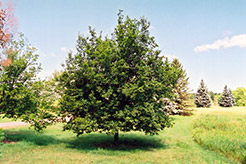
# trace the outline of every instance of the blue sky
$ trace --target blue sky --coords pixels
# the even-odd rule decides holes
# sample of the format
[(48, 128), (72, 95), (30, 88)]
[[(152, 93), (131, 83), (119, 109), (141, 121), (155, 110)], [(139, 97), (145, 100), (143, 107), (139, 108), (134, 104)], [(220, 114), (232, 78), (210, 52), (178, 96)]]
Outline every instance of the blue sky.
[(216, 92), (222, 92), (224, 85), (234, 90), (238, 87), (246, 87), (246, 1), (242, 0), (142, 0), (58, 0), (15, 0), (15, 12), (19, 22), (18, 31), (23, 32), (31, 44), (38, 48), (43, 69), (39, 76), (43, 78), (51, 75), (54, 70), (61, 70), (61, 63), (64, 63), (69, 49), (75, 49), (78, 34), (88, 35), (88, 25), (90, 25), (98, 31), (103, 31), (103, 34), (110, 34), (113, 30), (116, 24), (118, 9), (124, 10), (124, 15), (128, 15), (132, 18), (146, 17), (151, 23), (151, 33), (155, 38), (163, 55), (180, 59), (190, 78), (190, 88), (195, 92), (199, 85), (201, 79), (203, 79), (209, 90)]

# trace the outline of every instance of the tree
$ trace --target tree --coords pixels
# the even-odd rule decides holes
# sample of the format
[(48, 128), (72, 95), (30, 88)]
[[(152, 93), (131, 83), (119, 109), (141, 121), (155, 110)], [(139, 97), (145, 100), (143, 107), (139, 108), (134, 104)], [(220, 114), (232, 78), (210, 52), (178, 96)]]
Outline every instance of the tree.
[(236, 106), (236, 103), (235, 98), (230, 88), (229, 90), (229, 94), (232, 100), (233, 107), (234, 106)]
[[(6, 1), (5, 3), (0, 2), (0, 49), (1, 54), (4, 53), (1, 51), (4, 51), (8, 49), (7, 45), (11, 40), (12, 39), (17, 28), (17, 19), (14, 14), (14, 5), (10, 1)], [(4, 55), (1, 55), (0, 56), (0, 66), (2, 65), (7, 66), (11, 64), (12, 62), (10, 58), (4, 58)], [(0, 70), (1, 72), (1, 68)]]
[(179, 110), (183, 110), (187, 109), (188, 105), (188, 101), (190, 94), (189, 96), (188, 90), (189, 90), (188, 86), (189, 82), (188, 83), (189, 78), (187, 76), (186, 72), (183, 67), (181, 63), (180, 63), (178, 59), (174, 59), (171, 63), (171, 66), (178, 72), (174, 73), (176, 74), (176, 79), (177, 79), (175, 84), (173, 92), (175, 93), (175, 96), (174, 101), (177, 105)]
[(246, 106), (246, 88), (240, 87), (238, 88), (237, 89), (233, 91), (233, 95), (235, 96), (235, 101), (238, 106)]
[(39, 55), (35, 53), (36, 49), (28, 44), (27, 43), (22, 34), (21, 35), (18, 40), (12, 40), (7, 50), (3, 52), (7, 59), (11, 59), (12, 62), (11, 65), (1, 65), (0, 80), (0, 113), (4, 117), (17, 119), (18, 118), (33, 124), (37, 130), (41, 129), (44, 125), (39, 124), (38, 120), (43, 119), (48, 113), (41, 109), (45, 109), (47, 105), (47, 100), (43, 101), (43, 97), (40, 97), (44, 94), (44, 84), (36, 79), (36, 75), (41, 69), (40, 65), (37, 61)]
[(14, 5), (10, 1), (6, 1), (5, 3), (0, 2), (0, 44), (2, 48), (5, 47), (8, 42), (12, 39), (12, 37), (16, 30), (17, 24), (17, 19), (14, 14)]
[(231, 107), (235, 105), (235, 100), (232, 93), (230, 89), (227, 88), (227, 85), (225, 85), (222, 96), (221, 97), (219, 100), (219, 105), (223, 107)]
[(77, 54), (69, 53), (64, 70), (58, 80), (59, 86), (63, 89), (59, 103), (60, 109), (60, 115), (69, 119), (64, 126), (64, 130), (72, 130), (79, 135), (96, 131), (103, 132), (114, 135), (114, 142), (118, 142), (118, 135), (120, 131), (127, 132), (132, 130), (137, 131), (142, 131), (148, 134), (156, 134), (163, 129), (171, 126), (171, 118), (163, 111), (164, 105), (163, 98), (167, 97), (169, 98), (173, 97), (172, 88), (175, 84), (175, 72), (167, 60), (163, 61), (163, 57), (159, 57), (160, 51), (155, 49), (159, 46), (155, 42), (153, 37), (150, 36), (149, 31), (150, 24), (143, 18), (139, 20), (127, 17), (124, 21), (124, 16), (119, 12), (117, 26), (112, 34), (112, 38), (105, 37), (103, 40), (101, 33), (98, 37), (95, 31), (89, 28), (90, 36), (87, 37), (79, 36), (77, 42)]
[(203, 80), (201, 80), (200, 85), (197, 91), (195, 98), (195, 103), (197, 107), (205, 107), (207, 108), (211, 106), (211, 101), (212, 103), (210, 96), (206, 87)]

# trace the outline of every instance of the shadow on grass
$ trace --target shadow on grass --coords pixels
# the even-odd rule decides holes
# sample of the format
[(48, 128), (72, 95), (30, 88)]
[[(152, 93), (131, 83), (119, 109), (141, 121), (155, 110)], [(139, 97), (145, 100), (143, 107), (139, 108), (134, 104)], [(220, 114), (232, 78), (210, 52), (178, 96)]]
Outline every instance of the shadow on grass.
[(95, 133), (81, 135), (80, 137), (75, 137), (75, 136), (59, 138), (53, 135), (49, 135), (42, 133), (38, 133), (32, 130), (20, 130), (16, 131), (10, 130), (6, 130), (7, 138), (8, 141), (12, 141), (16, 142), (20, 141), (29, 142), (36, 145), (43, 146), (50, 145), (54, 145), (65, 144), (67, 148), (75, 149), (87, 152), (93, 152), (91, 151), (97, 152), (101, 150), (107, 150), (111, 152), (116, 151), (125, 152), (129, 151), (131, 152), (136, 150), (149, 151), (153, 149), (164, 149), (169, 147), (161, 139), (155, 136), (150, 136), (142, 134), (136, 134), (128, 133), (130, 134), (125, 133), (120, 135), (118, 144), (115, 145), (113, 141), (113, 136), (109, 136), (105, 134)]
[(164, 149), (169, 147), (160, 139), (156, 137), (152, 136), (131, 134), (124, 134), (119, 136), (119, 142), (115, 145), (113, 141), (113, 136), (108, 136), (105, 134), (92, 133), (94, 134), (88, 134), (84, 137), (83, 135), (68, 142), (68, 147), (71, 148), (76, 148), (74, 149), (89, 151), (87, 150), (102, 149), (112, 151), (133, 151), (137, 150), (150, 151), (153, 149)]
[(16, 131), (10, 130), (5, 130), (6, 134), (6, 139), (9, 141), (17, 142), (20, 141), (28, 142), (32, 143), (36, 145), (42, 146), (42, 145), (46, 146), (44, 145), (56, 144), (60, 142), (56, 137), (50, 135), (46, 135), (42, 133), (38, 133), (32, 130), (20, 130)]

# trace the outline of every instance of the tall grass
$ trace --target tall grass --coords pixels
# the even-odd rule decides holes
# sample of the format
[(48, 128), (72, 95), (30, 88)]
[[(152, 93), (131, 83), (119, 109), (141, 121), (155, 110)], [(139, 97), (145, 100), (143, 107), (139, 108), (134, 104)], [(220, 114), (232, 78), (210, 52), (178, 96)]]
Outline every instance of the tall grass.
[(246, 163), (246, 109), (242, 110), (235, 108), (229, 109), (231, 108), (224, 108), (226, 109), (221, 108), (221, 109), (216, 111), (205, 114), (201, 114), (193, 123), (193, 136), (195, 141), (199, 144), (211, 150), (219, 152), (223, 154), (227, 157), (231, 157), (242, 163)]

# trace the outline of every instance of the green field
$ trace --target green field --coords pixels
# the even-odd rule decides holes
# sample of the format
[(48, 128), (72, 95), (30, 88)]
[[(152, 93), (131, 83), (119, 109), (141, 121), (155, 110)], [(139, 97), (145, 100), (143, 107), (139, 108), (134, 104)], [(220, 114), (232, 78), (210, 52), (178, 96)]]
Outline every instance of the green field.
[(7, 163), (11, 164), (16, 163), (26, 164), (39, 163), (111, 163), (178, 163), (186, 164), (193, 163), (243, 163), (245, 159), (245, 139), (243, 142), (246, 130), (245, 122), (246, 114), (246, 108), (214, 108), (210, 109), (198, 109), (193, 116), (187, 117), (179, 116), (175, 116), (175, 125), (171, 128), (164, 130), (157, 136), (147, 136), (142, 133), (137, 132), (125, 133), (120, 133), (120, 142), (118, 148), (112, 144), (113, 136), (108, 136), (104, 134), (95, 133), (89, 134), (85, 134), (79, 137), (70, 132), (63, 132), (61, 125), (52, 126), (40, 134), (24, 127), (13, 129), (6, 129), (7, 136), (9, 140), (15, 142), (8, 144), (0, 145), (0, 163)]
[(246, 163), (246, 108), (229, 108), (227, 109), (213, 109), (213, 112), (203, 113), (194, 121), (193, 128), (193, 133), (195, 141), (204, 147), (219, 152), (223, 154), (227, 157), (231, 157), (237, 160), (242, 163)]

